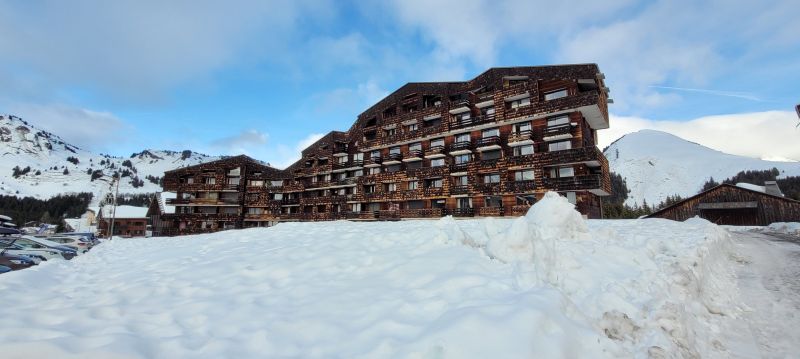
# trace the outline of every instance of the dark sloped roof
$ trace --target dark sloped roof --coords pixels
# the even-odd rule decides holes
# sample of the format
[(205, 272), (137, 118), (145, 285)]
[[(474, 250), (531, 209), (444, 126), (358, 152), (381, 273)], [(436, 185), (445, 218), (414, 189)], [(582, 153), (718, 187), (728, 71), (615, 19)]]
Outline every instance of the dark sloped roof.
[(718, 189), (718, 188), (727, 187), (737, 190), (745, 191), (750, 192), (754, 194), (768, 197), (800, 205), (800, 201), (795, 200), (788, 198), (765, 193), (747, 188), (737, 186), (730, 184), (724, 183), (719, 185), (678, 202), (674, 204), (667, 207), (661, 209), (645, 217), (646, 218), (652, 218), (662, 214), (674, 208), (678, 207), (687, 202), (703, 196)]

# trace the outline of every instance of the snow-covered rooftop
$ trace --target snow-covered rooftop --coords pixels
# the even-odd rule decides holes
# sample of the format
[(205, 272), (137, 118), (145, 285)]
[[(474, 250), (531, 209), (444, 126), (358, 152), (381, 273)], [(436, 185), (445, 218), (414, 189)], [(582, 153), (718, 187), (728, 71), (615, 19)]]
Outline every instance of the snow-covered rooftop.
[(102, 216), (104, 218), (111, 218), (113, 213), (116, 218), (146, 218), (148, 207), (138, 207), (126, 205), (120, 205), (116, 207), (116, 213), (113, 212), (113, 206), (104, 206)]

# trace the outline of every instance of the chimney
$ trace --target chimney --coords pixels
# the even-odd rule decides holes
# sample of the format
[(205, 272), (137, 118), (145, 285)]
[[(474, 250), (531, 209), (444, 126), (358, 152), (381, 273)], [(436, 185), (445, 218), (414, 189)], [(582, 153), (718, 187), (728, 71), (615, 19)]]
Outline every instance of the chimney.
[(783, 197), (784, 195), (780, 189), (776, 181), (765, 181), (764, 184), (765, 189), (766, 193), (771, 195)]

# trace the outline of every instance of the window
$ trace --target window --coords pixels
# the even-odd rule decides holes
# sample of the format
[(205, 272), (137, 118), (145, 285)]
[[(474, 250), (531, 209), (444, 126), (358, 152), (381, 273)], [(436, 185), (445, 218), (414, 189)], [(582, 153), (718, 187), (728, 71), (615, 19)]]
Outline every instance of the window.
[(247, 209), (247, 213), (250, 214), (255, 215), (262, 214), (264, 213), (264, 209), (259, 207), (251, 207)]
[(526, 98), (523, 98), (507, 102), (507, 106), (505, 106), (509, 109), (517, 109), (517, 108), (526, 106), (530, 105), (530, 98), (528, 97), (524, 97)]
[(457, 203), (457, 208), (462, 209), (468, 209), (472, 208), (472, 199), (467, 197), (461, 197), (463, 198), (458, 198)]
[(414, 190), (418, 189), (418, 182), (416, 181), (408, 181), (407, 184), (407, 189), (410, 190)]
[(521, 133), (530, 132), (531, 130), (531, 123), (529, 122), (521, 122), (523, 123), (518, 123), (514, 125), (514, 133)]
[(375, 150), (370, 153), (370, 158), (375, 159), (379, 159), (381, 158), (381, 154), (380, 150)]
[(388, 183), (384, 184), (384, 191), (387, 192), (394, 192), (397, 190), (397, 186), (396, 183)]
[(368, 174), (372, 175), (375, 174), (379, 174), (381, 172), (381, 168), (379, 167), (370, 167), (368, 170)]
[(348, 157), (346, 156), (340, 156), (342, 157), (337, 157), (337, 163), (341, 165), (346, 164), (348, 161)]
[(395, 128), (391, 128), (389, 129), (384, 129), (384, 136), (386, 137), (390, 136), (394, 136), (396, 134), (396, 130)]
[(481, 115), (489, 117), (493, 116), (495, 113), (495, 107), (493, 106), (488, 106), (481, 109)]
[(270, 181), (271, 186), (275, 186), (275, 187), (284, 185), (282, 180), (272, 180), (274, 181)]
[(468, 184), (468, 176), (464, 175), (465, 176), (459, 176), (453, 177), (455, 187), (456, 186), (467, 186)]
[(534, 180), (534, 172), (533, 168), (528, 170), (522, 170), (515, 172), (515, 181), (529, 181)]
[(400, 148), (399, 146), (395, 146), (390, 148), (389, 152), (390, 156), (392, 154), (400, 154)]
[(460, 134), (456, 135), (455, 140), (456, 143), (469, 142), (471, 141), (471, 138), (469, 133), (463, 133), (465, 134)]
[(444, 143), (445, 143), (443, 138), (440, 138), (436, 139), (432, 139), (430, 142), (430, 146), (431, 148), (438, 147), (444, 147)]
[(487, 174), (482, 177), (484, 177), (484, 181), (482, 181), (486, 184), (499, 183), (500, 181), (500, 177), (499, 173), (493, 173), (491, 174)]
[(462, 155), (458, 155), (454, 156), (454, 163), (458, 165), (459, 164), (467, 164), (470, 160), (470, 154), (460, 154)]
[(418, 129), (418, 124), (416, 123), (412, 123), (414, 124), (410, 124), (406, 125), (406, 131), (409, 132), (417, 131)]
[(194, 178), (192, 177), (187, 177), (189, 178), (185, 178), (185, 183), (189, 184), (193, 184), (194, 182)]
[(240, 168), (236, 167), (238, 168), (231, 169), (231, 170), (227, 172), (229, 173), (226, 175), (231, 176), (240, 176)]
[(440, 178), (436, 178), (438, 179), (429, 179), (425, 180), (425, 187), (428, 188), (441, 188), (442, 186), (442, 179)]
[(559, 142), (555, 142), (549, 143), (548, 148), (550, 152), (555, 151), (566, 150), (571, 149), (571, 141), (561, 141)]
[(445, 164), (445, 159), (443, 158), (437, 158), (435, 159), (431, 159), (430, 163), (430, 167), (437, 167), (444, 166)]
[(485, 206), (488, 207), (492, 207), (496, 208), (498, 207), (502, 207), (502, 198), (499, 196), (486, 196), (485, 198), (484, 196), (485, 202)]
[(534, 153), (534, 146), (532, 145), (524, 145), (522, 146), (518, 146), (513, 148), (513, 155), (515, 156), (530, 155)]
[(246, 197), (247, 201), (252, 202), (258, 201), (259, 197), (259, 194), (257, 193), (247, 193)]
[(556, 91), (545, 93), (544, 98), (546, 101), (565, 97), (568, 95), (567, 89), (561, 89)]
[(362, 153), (355, 153), (357, 154), (353, 154), (353, 161), (356, 162), (362, 162), (364, 154)]
[(575, 175), (573, 167), (562, 167), (560, 168), (552, 168), (550, 174), (551, 178), (572, 177)]
[(282, 200), (283, 198), (283, 194), (281, 193), (274, 193), (273, 195), (272, 193), (273, 199), (274, 200)]
[(426, 128), (439, 126), (441, 124), (442, 120), (441, 116), (433, 118), (423, 120), (423, 127), (427, 127)]
[(413, 143), (409, 145), (409, 151), (421, 151), (422, 149), (422, 144), (419, 142), (415, 143)]
[(482, 131), (482, 138), (497, 137), (499, 137), (499, 129), (497, 128), (493, 128), (491, 129), (487, 129)]
[(457, 123), (462, 124), (467, 124), (471, 122), (471, 114), (468, 110), (467, 112), (460, 113), (456, 115), (455, 116)]
[(407, 162), (406, 165), (406, 169), (408, 170), (413, 169), (422, 168), (423, 161), (414, 161), (410, 162)]
[(390, 172), (390, 173), (399, 171), (401, 167), (400, 164), (394, 164), (392, 165), (388, 165), (386, 169), (386, 172)]
[(361, 212), (361, 203), (352, 203), (351, 206), (351, 211), (354, 212)]
[(359, 169), (353, 171), (351, 177), (358, 177), (363, 176), (363, 170)]
[(264, 185), (264, 181), (262, 180), (248, 180), (248, 186), (255, 187), (259, 187)]
[(376, 131), (372, 130), (374, 131), (370, 131), (364, 132), (364, 139), (367, 141), (371, 141), (376, 139)]
[(374, 117), (366, 121), (364, 128), (365, 127), (375, 126), (377, 122), (377, 118)]
[(214, 177), (207, 177), (204, 179), (204, 183), (206, 184), (210, 184), (212, 185), (216, 183), (216, 178)]
[(410, 209), (423, 209), (425, 208), (424, 203), (424, 201), (420, 200), (417, 200), (413, 201), (408, 201), (407, 204), (407, 208)]
[(493, 160), (498, 159), (502, 157), (502, 151), (500, 150), (494, 150), (490, 151), (485, 151), (481, 153), (481, 159), (484, 160)]
[(373, 184), (369, 184), (371, 185), (365, 185), (363, 186), (364, 190), (362, 191), (366, 194), (368, 194), (375, 193), (375, 185)]
[(570, 121), (568, 116), (559, 116), (559, 117), (548, 119), (547, 124), (548, 127), (552, 127), (569, 124)]
[(566, 195), (567, 198), (570, 203), (575, 204), (576, 204), (576, 193), (574, 192), (567, 192)]

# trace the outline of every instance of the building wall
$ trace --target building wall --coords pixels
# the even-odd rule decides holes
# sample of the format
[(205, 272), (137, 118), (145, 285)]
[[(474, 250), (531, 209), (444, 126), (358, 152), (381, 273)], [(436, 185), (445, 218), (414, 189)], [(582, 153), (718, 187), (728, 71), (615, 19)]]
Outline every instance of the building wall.
[[(148, 218), (117, 218), (114, 222), (114, 235), (124, 237), (144, 237), (146, 233)], [(101, 237), (108, 235), (110, 227), (111, 219), (101, 218), (99, 221), (99, 231)]]
[[(723, 185), (655, 213), (648, 217), (670, 219), (678, 221), (682, 221), (695, 216), (700, 216), (718, 224), (733, 225), (766, 225), (776, 222), (792, 222), (800, 221), (800, 202), (782, 198), (775, 197), (729, 185)], [(724, 203), (726, 202), (757, 202), (757, 208), (723, 209), (704, 210), (699, 207), (701, 203)]]
[[(542, 197), (546, 191), (558, 191), (575, 201), (577, 209), (589, 217), (600, 217), (600, 197), (610, 192), (608, 162), (595, 145), (597, 129), (608, 128), (607, 94), (597, 65), (585, 65), (503, 68), (491, 69), (470, 81), (460, 82), (407, 84), (362, 113), (347, 132), (332, 131), (302, 152), (302, 158), (283, 172), (242, 156), (166, 172), (164, 178), (164, 190), (178, 192), (177, 213), (160, 217), (178, 233), (192, 233), (299, 220), (428, 218), (451, 214), (457, 216), (495, 216), (524, 214), (532, 200)], [(465, 166), (454, 163), (456, 150), (469, 150), (471, 160)], [(569, 142), (571, 149), (550, 151), (549, 146), (557, 137)], [(513, 149), (526, 141), (533, 143), (534, 154), (516, 154)], [(530, 181), (515, 181), (515, 172), (533, 169), (534, 179)], [(551, 174), (560, 167), (571, 167), (575, 176), (557, 178)], [(548, 119), (568, 115), (567, 126), (548, 127)], [(482, 139), (483, 130), (494, 128), (499, 130), (498, 138)], [(466, 173), (468, 186), (456, 186), (455, 173)], [(545, 94), (558, 89), (564, 90), (565, 97), (547, 100)], [(527, 95), (529, 105), (512, 107), (510, 101)], [(500, 149), (500, 158), (487, 159), (489, 145)], [(469, 133), (469, 144), (455, 144), (456, 135)], [(530, 131), (519, 133), (513, 131), (516, 125), (530, 123)], [(433, 167), (432, 157), (440, 155), (446, 160), (443, 166)], [(484, 183), (491, 174), (499, 174), (500, 183)], [(399, 171), (388, 172), (392, 160), (399, 161)], [(470, 114), (470, 121), (459, 120), (460, 109)], [(494, 115), (481, 113), (493, 101)], [(431, 140), (445, 139), (441, 152)], [(421, 153), (412, 152), (411, 144), (421, 143)], [(472, 199), (469, 208), (459, 206), (465, 197)], [(437, 179), (441, 179), (441, 187), (427, 187)], [(368, 174), (371, 167), (381, 168), (380, 173)], [(399, 147), (399, 155), (392, 154), (392, 147)], [(409, 182), (417, 182), (417, 189), (409, 188)], [(390, 191), (388, 183), (396, 183), (395, 191)], [(375, 193), (365, 193), (374, 184)], [(339, 178), (339, 173), (347, 173), (347, 178)], [(337, 158), (347, 158), (343, 164)]]

